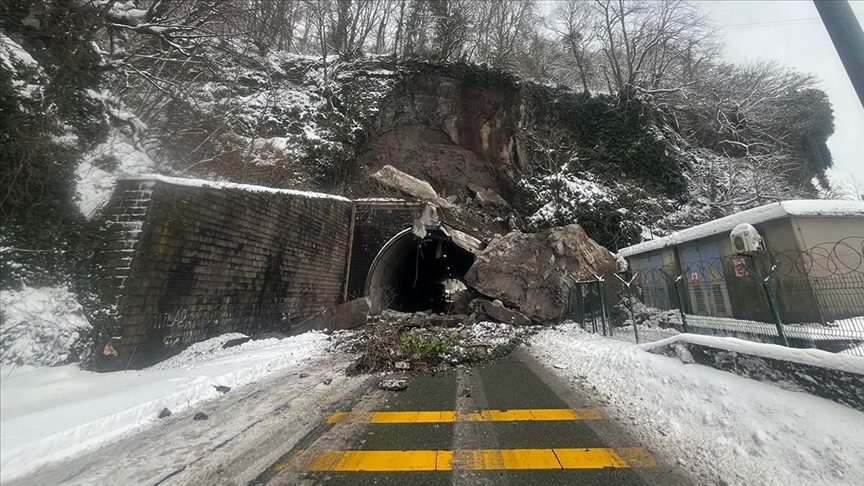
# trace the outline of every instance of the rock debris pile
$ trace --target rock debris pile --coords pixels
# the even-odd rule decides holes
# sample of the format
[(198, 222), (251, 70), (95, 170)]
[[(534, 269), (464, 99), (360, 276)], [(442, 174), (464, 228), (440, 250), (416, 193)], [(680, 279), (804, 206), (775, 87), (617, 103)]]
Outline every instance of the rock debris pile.
[(454, 367), (479, 363), (508, 354), (527, 337), (540, 330), (541, 326), (532, 325), (522, 326), (486, 321), (473, 322), (471, 316), (432, 314), (421, 312), (411, 314), (385, 310), (366, 325), (352, 330), (334, 331), (333, 336), (335, 350), (361, 354), (349, 369), (349, 374), (356, 374), (386, 371), (426, 373), (442, 372)]

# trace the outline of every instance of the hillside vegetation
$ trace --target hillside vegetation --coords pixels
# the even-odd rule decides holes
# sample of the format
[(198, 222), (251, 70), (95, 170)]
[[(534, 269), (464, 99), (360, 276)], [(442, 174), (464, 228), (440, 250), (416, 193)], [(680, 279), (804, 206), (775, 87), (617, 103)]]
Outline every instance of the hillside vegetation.
[(354, 197), (391, 195), (368, 179), (370, 173), (386, 163), (428, 180), (442, 195), (468, 201), (470, 182), (495, 190), (519, 213), (529, 231), (578, 221), (594, 239), (613, 250), (641, 241), (647, 233), (658, 234), (780, 199), (815, 197), (827, 187), (825, 172), (833, 163), (825, 142), (834, 130), (832, 108), (814, 76), (790, 70), (768, 60), (740, 66), (721, 60), (722, 45), (711, 21), (688, 1), (559, 1), (546, 12), (534, 1), (479, 2), (463, 0), (7, 0), (0, 7), (0, 159), (0, 226), (4, 286), (68, 283), (91, 296), (98, 273), (99, 208), (110, 194), (113, 177), (146, 172), (339, 193)]

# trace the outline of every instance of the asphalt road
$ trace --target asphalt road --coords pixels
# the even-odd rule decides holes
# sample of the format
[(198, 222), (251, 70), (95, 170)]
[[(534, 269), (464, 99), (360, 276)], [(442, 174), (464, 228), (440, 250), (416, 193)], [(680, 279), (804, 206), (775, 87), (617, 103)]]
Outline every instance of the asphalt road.
[(671, 485), (689, 483), (610, 421), (579, 391), (559, 381), (525, 354), (518, 352), (503, 360), (471, 369), (462, 369), (433, 376), (410, 376), (408, 389), (400, 392), (376, 391), (332, 414), (287, 453), (260, 474), (251, 484), (264, 485), (525, 485)]

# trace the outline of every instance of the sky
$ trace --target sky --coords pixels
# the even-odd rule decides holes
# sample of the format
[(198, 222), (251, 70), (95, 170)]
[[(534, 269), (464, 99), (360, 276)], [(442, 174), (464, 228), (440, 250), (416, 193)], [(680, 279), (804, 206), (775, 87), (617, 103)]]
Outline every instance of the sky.
[[(759, 59), (774, 59), (787, 66), (816, 75), (822, 80), (821, 86), (827, 93), (834, 109), (835, 131), (828, 141), (835, 167), (828, 173), (833, 181), (847, 180), (853, 177), (864, 180), (864, 111), (826, 30), (811, 0), (730, 1), (712, 0), (695, 2), (713, 17), (725, 35), (726, 46), (725, 58), (737, 62)], [(864, 18), (864, 0), (849, 0), (850, 4), (860, 24)]]

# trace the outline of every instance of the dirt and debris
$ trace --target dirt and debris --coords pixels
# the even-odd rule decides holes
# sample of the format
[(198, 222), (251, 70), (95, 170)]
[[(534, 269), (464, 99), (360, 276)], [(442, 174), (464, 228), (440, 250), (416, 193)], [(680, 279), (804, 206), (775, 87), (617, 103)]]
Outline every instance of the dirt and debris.
[(161, 419), (169, 417), (173, 414), (172, 413), (167, 407), (162, 409), (158, 415), (158, 418)]
[(193, 420), (197, 421), (201, 421), (208, 420), (209, 416), (206, 414), (202, 412), (198, 412), (193, 416)]
[(400, 391), (404, 390), (408, 388), (408, 380), (404, 378), (381, 378), (378, 383), (378, 387), (383, 390), (390, 391)]
[(349, 374), (384, 372), (438, 373), (454, 367), (480, 363), (508, 354), (528, 336), (542, 328), (534, 325), (519, 326), (482, 320), (480, 315), (448, 315), (420, 312), (411, 314), (388, 310), (371, 318), (368, 324), (359, 328), (333, 332), (334, 346), (338, 350), (359, 353), (359, 357), (348, 369)]

